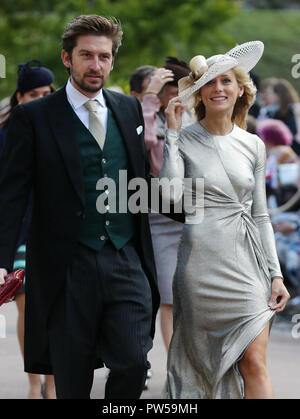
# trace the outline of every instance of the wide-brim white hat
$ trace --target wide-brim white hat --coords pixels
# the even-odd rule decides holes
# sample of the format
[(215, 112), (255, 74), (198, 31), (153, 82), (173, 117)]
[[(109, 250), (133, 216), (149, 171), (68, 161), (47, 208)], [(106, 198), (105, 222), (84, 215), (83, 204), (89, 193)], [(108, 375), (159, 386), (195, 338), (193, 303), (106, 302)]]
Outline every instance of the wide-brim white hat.
[(190, 75), (179, 80), (178, 86), (179, 88), (179, 96), (183, 104), (186, 105), (190, 102), (191, 96), (204, 85), (218, 76), (231, 69), (238, 66), (243, 68), (247, 73), (255, 66), (262, 56), (264, 49), (264, 44), (260, 41), (251, 41), (249, 42), (238, 45), (223, 55), (214, 55), (206, 60), (204, 56), (195, 56), (190, 62), (191, 71)]

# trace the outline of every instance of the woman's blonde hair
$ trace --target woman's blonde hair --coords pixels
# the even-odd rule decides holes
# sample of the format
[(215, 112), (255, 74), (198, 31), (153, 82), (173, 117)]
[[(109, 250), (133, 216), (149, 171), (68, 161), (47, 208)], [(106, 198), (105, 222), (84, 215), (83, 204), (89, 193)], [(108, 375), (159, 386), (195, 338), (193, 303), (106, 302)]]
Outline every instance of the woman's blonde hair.
[[(244, 92), (242, 96), (237, 98), (233, 111), (232, 118), (232, 122), (236, 124), (241, 128), (246, 129), (247, 125), (246, 120), (249, 109), (255, 100), (257, 90), (255, 86), (248, 73), (241, 67), (234, 67), (233, 69), (237, 82), (239, 86), (244, 88)], [(205, 107), (201, 99), (201, 88), (196, 97), (194, 109), (195, 109), (196, 116), (199, 121), (205, 117)]]

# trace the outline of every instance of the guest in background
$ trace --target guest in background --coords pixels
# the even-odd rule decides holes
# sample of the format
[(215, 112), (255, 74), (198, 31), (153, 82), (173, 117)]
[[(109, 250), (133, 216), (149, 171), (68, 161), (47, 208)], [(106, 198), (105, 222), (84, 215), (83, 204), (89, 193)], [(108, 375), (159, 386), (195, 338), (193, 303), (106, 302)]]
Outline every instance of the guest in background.
[(272, 98), (273, 103), (269, 104), (261, 109), (258, 119), (272, 118), (280, 120), (288, 126), (293, 135), (293, 142), (291, 146), (298, 156), (300, 153), (300, 131), (299, 133), (300, 126), (299, 95), (292, 85), (286, 79), (278, 79), (277, 82), (269, 86), (270, 95)]
[(259, 89), (258, 94), (259, 98), (260, 106), (263, 107), (270, 105), (273, 105), (277, 103), (277, 98), (272, 87), (277, 83), (278, 79), (274, 77), (270, 77), (262, 80), (259, 84)]
[(266, 169), (266, 178), (267, 192), (268, 196), (278, 193), (279, 184), (278, 175), (278, 167), (282, 164), (293, 163), (298, 164), (299, 159), (295, 152), (292, 150), (291, 145), (293, 141), (293, 135), (289, 128), (282, 121), (274, 119), (267, 119), (257, 122), (257, 133), (265, 143), (267, 156)]
[[(17, 87), (10, 100), (10, 106), (3, 115), (3, 119), (0, 126), (0, 157), (5, 145), (8, 125), (10, 120), (11, 113), (18, 104), (23, 104), (48, 95), (56, 90), (53, 85), (54, 77), (52, 72), (48, 68), (42, 67), (42, 63), (37, 60), (31, 60), (26, 63), (19, 65)], [(38, 399), (41, 395), (45, 398), (55, 398), (55, 388), (53, 375), (45, 375), (45, 383), (41, 383), (40, 375), (28, 373), (30, 389), (29, 387), (28, 399)], [(18, 240), (14, 265), (13, 269), (25, 268), (26, 250), (26, 242), (31, 218), (32, 206), (32, 197), (31, 195), (28, 205), (25, 217), (24, 217)], [(17, 292), (15, 299), (18, 311), (17, 328), (18, 338), (22, 355), (24, 356), (24, 326), (25, 304), (25, 283)]]
[(136, 96), (139, 100), (142, 103), (144, 95), (150, 82), (150, 80), (156, 70), (156, 67), (149, 65), (145, 65), (139, 67), (134, 70), (130, 77), (130, 94)]
[(249, 133), (256, 134), (257, 132), (257, 128), (256, 118), (253, 116), (248, 114), (246, 118), (247, 130)]
[[(256, 119), (258, 117), (260, 110), (260, 103), (258, 95), (257, 96), (254, 102), (250, 108), (248, 112), (248, 115), (252, 116)], [(260, 78), (257, 73), (253, 72), (255, 71), (250, 71), (250, 73), (249, 73), (254, 85), (256, 88), (259, 93), (260, 87)]]
[[(266, 182), (268, 194), (269, 207), (279, 207), (287, 203), (297, 191), (299, 186), (299, 158), (291, 148), (293, 136), (288, 127), (280, 120), (267, 119), (257, 123), (257, 132), (266, 145), (267, 155)], [(300, 304), (300, 203), (298, 201), (284, 211), (280, 211), (272, 216), (271, 219), (275, 234), (276, 247), (280, 263), (283, 265), (283, 271), (289, 285), (289, 292), (294, 293), (294, 297), (287, 303), (287, 309), (296, 304)], [(271, 204), (271, 198), (275, 199), (275, 205)]]

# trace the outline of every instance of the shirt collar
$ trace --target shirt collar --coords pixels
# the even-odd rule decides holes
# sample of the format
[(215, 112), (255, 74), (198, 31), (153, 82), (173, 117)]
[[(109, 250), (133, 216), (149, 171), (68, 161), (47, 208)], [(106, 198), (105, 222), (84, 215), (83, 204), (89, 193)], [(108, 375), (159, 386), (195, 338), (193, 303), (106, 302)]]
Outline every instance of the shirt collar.
[[(75, 110), (79, 108), (84, 105), (87, 101), (91, 99), (92, 98), (89, 98), (83, 94), (73, 86), (69, 77), (66, 88), (66, 93), (69, 101)], [(106, 107), (106, 104), (102, 89), (101, 89), (98, 94), (98, 95), (93, 98), (93, 100), (97, 100), (100, 104), (102, 107)]]

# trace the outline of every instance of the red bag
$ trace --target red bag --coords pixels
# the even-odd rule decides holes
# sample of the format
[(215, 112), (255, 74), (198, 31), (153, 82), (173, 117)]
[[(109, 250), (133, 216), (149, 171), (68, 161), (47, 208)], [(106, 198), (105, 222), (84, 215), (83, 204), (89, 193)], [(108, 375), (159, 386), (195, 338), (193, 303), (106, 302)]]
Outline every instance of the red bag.
[(0, 307), (7, 299), (11, 299), (14, 296), (18, 289), (22, 286), (25, 275), (25, 270), (23, 269), (19, 269), (15, 271), (11, 273), (10, 273), (4, 277), (5, 283), (2, 285), (0, 285)]

